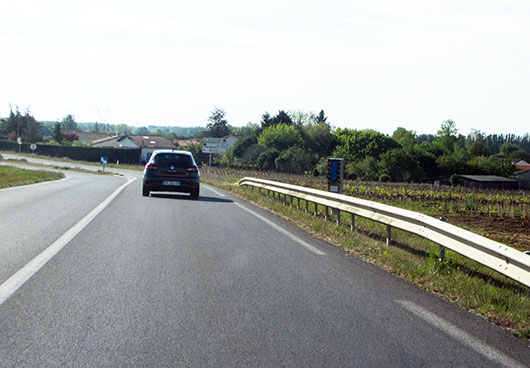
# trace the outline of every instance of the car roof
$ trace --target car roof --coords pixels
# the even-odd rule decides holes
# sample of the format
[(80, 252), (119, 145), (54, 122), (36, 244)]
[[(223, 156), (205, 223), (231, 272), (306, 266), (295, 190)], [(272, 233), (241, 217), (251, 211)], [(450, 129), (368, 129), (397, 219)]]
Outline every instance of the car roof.
[(187, 151), (175, 150), (155, 150), (152, 155), (161, 154), (159, 153), (168, 154), (182, 154), (192, 156), (191, 152)]

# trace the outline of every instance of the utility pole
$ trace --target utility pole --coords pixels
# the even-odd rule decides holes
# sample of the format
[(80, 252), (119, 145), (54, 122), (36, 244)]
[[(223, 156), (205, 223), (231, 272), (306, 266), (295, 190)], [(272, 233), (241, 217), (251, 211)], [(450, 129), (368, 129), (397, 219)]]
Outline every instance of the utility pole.
[[(21, 153), (21, 144), (20, 129), (19, 125), (20, 121), (19, 117), (17, 116), (17, 141), (19, 148), (18, 153)], [(17, 110), (18, 112), (18, 107)], [(16, 114), (18, 115), (18, 113)]]

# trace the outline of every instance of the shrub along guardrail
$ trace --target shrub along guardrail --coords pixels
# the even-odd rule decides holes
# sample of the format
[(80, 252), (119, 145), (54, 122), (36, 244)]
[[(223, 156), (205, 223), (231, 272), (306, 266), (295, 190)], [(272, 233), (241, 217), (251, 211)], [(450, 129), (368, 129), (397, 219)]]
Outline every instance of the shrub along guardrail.
[(386, 225), (386, 241), (388, 245), (391, 241), (391, 231), (393, 227), (415, 234), (432, 241), (440, 245), (440, 257), (443, 261), (446, 248), (482, 264), (523, 284), (530, 288), (530, 256), (510, 247), (479, 235), (423, 214), (379, 203), (315, 189), (266, 180), (246, 177), (239, 181), (239, 185), (245, 185), (267, 191), (267, 195), (278, 193), (278, 197), (283, 194), (285, 201), (290, 196), (290, 203), (293, 204), (293, 198), (297, 198), (297, 205), (300, 209), (300, 199), (305, 201), (305, 208), (307, 212), (309, 203), (314, 203), (315, 213), (318, 213), (318, 205), (324, 206), (325, 210), (324, 215), (327, 220), (330, 208), (337, 211), (337, 223), (341, 222), (341, 211), (351, 215), (350, 229), (355, 229), (355, 216), (366, 218)]
[[(127, 148), (82, 147), (38, 144), (35, 153), (42, 155), (56, 157), (66, 157), (70, 159), (96, 162), (100, 162), (100, 157), (108, 157), (110, 163), (118, 161), (124, 164), (138, 164), (140, 160), (141, 149)], [(0, 150), (4, 150), (18, 152), (19, 146), (16, 142), (4, 140), (0, 140)], [(19, 151), (26, 153), (32, 153), (29, 143), (22, 143)]]

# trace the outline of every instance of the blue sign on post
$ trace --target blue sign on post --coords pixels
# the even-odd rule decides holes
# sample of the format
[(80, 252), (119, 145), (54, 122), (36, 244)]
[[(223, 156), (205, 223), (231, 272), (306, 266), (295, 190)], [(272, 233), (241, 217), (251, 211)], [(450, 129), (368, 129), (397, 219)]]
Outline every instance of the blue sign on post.
[(100, 164), (103, 165), (103, 173), (105, 170), (105, 165), (109, 164), (108, 163), (108, 157), (100, 157)]

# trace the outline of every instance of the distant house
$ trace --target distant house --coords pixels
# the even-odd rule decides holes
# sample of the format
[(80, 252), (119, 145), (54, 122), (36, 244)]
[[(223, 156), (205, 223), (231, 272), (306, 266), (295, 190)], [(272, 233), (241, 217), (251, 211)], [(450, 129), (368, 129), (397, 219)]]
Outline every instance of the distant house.
[(172, 143), (177, 147), (182, 150), (186, 150), (187, 147), (191, 145), (199, 144), (200, 146), (201, 142), (201, 141), (197, 139), (186, 139), (184, 140), (173, 140)]
[(141, 155), (140, 161), (143, 163), (147, 162), (154, 151), (160, 149), (176, 149), (177, 147), (170, 141), (166, 138), (162, 136), (154, 136), (132, 135), (127, 136), (142, 150)]
[(76, 131), (77, 134), (79, 138), (79, 141), (85, 143), (90, 143), (94, 141), (99, 140), (104, 138), (116, 136), (116, 134), (110, 133), (104, 133), (84, 132)]
[(94, 147), (101, 147), (124, 148), (140, 148), (126, 135), (116, 136), (106, 137), (92, 141), (91, 144)]
[(528, 169), (519, 171), (515, 173), (515, 177), (519, 183), (519, 188), (523, 190), (530, 190), (530, 168)]
[(104, 137), (90, 142), (93, 147), (131, 148), (141, 148), (141, 154), (139, 160), (142, 164), (148, 161), (153, 151), (160, 149), (174, 149), (178, 148), (174, 144), (164, 137), (160, 136), (150, 136), (136, 135), (122, 134), (124, 135)]
[(527, 162), (523, 160), (521, 160), (517, 162), (514, 162), (514, 164), (518, 169), (522, 171), (530, 169), (530, 164)]
[(480, 189), (508, 189), (517, 190), (519, 187), (519, 181), (503, 177), (491, 175), (458, 175), (458, 178), (461, 185), (471, 188)]

